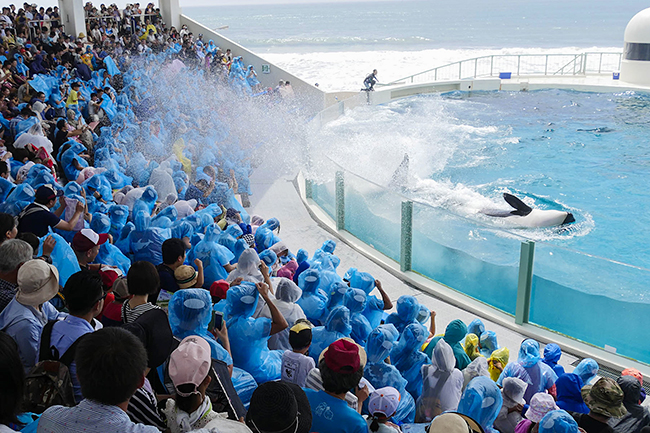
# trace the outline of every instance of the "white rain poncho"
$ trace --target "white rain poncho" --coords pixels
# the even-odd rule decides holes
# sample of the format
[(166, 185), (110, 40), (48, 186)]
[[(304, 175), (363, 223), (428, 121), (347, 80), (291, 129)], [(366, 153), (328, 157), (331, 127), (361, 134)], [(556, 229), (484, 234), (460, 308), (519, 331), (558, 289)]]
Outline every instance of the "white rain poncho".
[(43, 148), (51, 155), (53, 151), (53, 145), (51, 141), (44, 136), (42, 128), (40, 123), (36, 123), (26, 132), (17, 137), (13, 145), (16, 149), (23, 149), (28, 144), (33, 144), (37, 148)]
[(259, 269), (260, 259), (258, 255), (254, 249), (250, 248), (242, 253), (237, 263), (237, 268), (228, 274), (227, 280), (229, 283), (240, 277), (245, 281), (251, 282), (255, 284), (264, 280), (263, 276)]
[[(277, 278), (273, 280), (274, 284), (277, 282), (274, 304), (288, 323), (288, 327), (284, 330), (271, 336), (268, 343), (269, 350), (292, 350), (289, 340), (289, 335), (290, 329), (298, 319), (307, 319), (300, 306), (295, 303), (300, 298), (302, 291), (294, 282), (286, 278)], [(264, 305), (259, 316), (262, 317), (271, 318), (270, 311), (268, 305)]]
[(428, 365), (423, 365), (421, 371), (423, 379), (423, 389), (422, 394), (417, 402), (416, 423), (429, 422), (438, 415), (446, 411), (456, 411), (461, 397), (463, 382), (463, 375), (460, 370), (455, 368), (456, 361), (453, 350), (449, 344), (441, 338), (436, 345), (433, 352), (432, 363)]
[(494, 425), (501, 433), (514, 433), (516, 425), (523, 419), (520, 411), (508, 411), (512, 408), (521, 403), (521, 401), (517, 401), (514, 399), (522, 398), (528, 385), (521, 379), (512, 377), (504, 379), (502, 392), (503, 404), (495, 422)]

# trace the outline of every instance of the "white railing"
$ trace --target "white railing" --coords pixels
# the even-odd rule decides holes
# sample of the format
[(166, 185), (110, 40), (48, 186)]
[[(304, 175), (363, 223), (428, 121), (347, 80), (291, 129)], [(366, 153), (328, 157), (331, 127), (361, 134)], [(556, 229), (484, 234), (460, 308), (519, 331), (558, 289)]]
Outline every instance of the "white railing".
[(438, 67), (393, 81), (383, 85), (393, 85), (458, 80), (483, 77), (503, 77), (508, 74), (512, 76), (569, 75), (578, 75), (610, 73), (619, 71), (623, 53), (617, 52), (586, 52), (577, 54), (532, 54), (510, 55), (496, 55), (484, 56), (460, 61)]

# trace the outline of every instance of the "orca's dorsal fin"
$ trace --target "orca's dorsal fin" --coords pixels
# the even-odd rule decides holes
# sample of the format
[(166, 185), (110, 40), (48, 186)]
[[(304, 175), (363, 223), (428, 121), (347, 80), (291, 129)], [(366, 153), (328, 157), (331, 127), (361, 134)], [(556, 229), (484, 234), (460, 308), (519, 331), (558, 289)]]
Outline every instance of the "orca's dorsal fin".
[(503, 197), (506, 202), (516, 210), (511, 212), (512, 215), (526, 216), (532, 212), (532, 208), (527, 205), (521, 200), (513, 195), (504, 192)]

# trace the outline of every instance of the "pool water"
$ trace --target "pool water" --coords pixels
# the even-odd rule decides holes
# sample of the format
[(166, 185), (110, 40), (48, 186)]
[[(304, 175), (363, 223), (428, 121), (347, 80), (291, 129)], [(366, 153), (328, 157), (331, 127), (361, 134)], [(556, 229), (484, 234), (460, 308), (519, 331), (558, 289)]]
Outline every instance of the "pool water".
[[(526, 92), (455, 92), (442, 95), (422, 96), (401, 100), (380, 107), (363, 107), (328, 125), (323, 133), (330, 144), (328, 150), (333, 159), (357, 174), (386, 186), (405, 153), (410, 156), (410, 178), (407, 193), (415, 198), (473, 219), (482, 224), (491, 224), (530, 239), (541, 241), (645, 268), (650, 268), (650, 249), (647, 235), (650, 224), (650, 191), (648, 184), (650, 169), (650, 96), (637, 93), (589, 93), (561, 90), (545, 90)], [(572, 211), (577, 221), (564, 229), (510, 229), (497, 219), (486, 217), (479, 212), (487, 208), (510, 209), (501, 197), (504, 191), (516, 195), (534, 208)]]

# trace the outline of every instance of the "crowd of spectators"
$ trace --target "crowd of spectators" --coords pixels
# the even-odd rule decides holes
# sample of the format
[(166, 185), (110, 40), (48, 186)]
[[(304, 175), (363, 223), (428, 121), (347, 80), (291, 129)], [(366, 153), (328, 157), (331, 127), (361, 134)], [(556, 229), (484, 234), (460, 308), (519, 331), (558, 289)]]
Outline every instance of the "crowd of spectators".
[(293, 98), (289, 82), (262, 92), (252, 67), (185, 28), (166, 28), (154, 6), (96, 7), (88, 3), (88, 34), (66, 35), (58, 22), (58, 10), (31, 6), (3, 8), (3, 66), (0, 72), (2, 143), (0, 160), (0, 431), (67, 432), (360, 432), (398, 433), (405, 424), (426, 423), (430, 432), (573, 433), (637, 433), (650, 428), (650, 414), (644, 406), (643, 376), (636, 370), (625, 370), (617, 380), (598, 378), (599, 364), (587, 358), (568, 374), (559, 363), (562, 353), (559, 346), (525, 339), (515, 360), (479, 318), (468, 324), (454, 319), (437, 335), (435, 314), (408, 294), (393, 301), (377, 279), (353, 267), (342, 273), (334, 241), (329, 240), (311, 254), (280, 239), (280, 220), (247, 214), (251, 163), (244, 138), (229, 136), (223, 107), (233, 95), (266, 103)]

